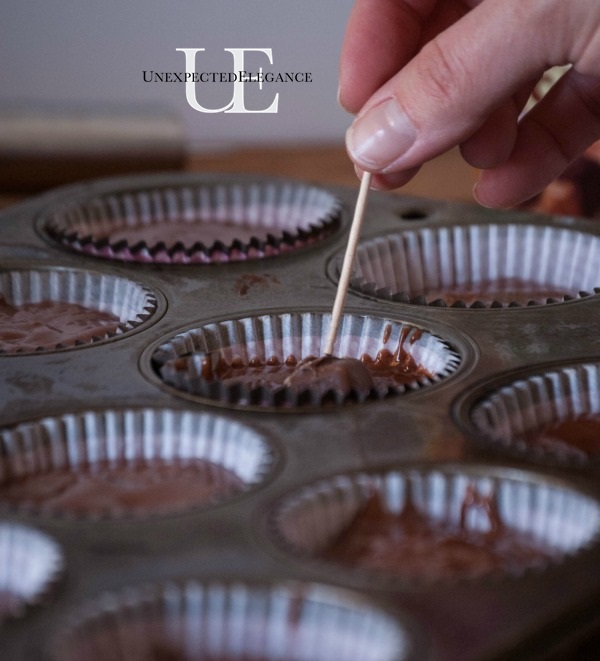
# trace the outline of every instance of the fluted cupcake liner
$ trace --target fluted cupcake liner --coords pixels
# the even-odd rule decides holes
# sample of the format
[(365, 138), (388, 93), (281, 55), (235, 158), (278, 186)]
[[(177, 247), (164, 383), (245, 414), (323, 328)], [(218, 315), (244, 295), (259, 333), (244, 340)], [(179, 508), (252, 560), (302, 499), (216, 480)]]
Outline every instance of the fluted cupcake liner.
[(399, 619), (392, 617), (350, 592), (311, 583), (248, 584), (240, 582), (205, 582), (190, 580), (132, 588), (116, 593), (106, 594), (84, 605), (56, 636), (52, 661), (143, 661), (163, 659), (193, 661), (332, 661), (400, 661), (404, 659), (427, 658), (423, 649), (417, 650), (410, 635)]
[(274, 462), (273, 452), (261, 435), (245, 425), (209, 414), (165, 409), (134, 409), (90, 411), (45, 418), (0, 430), (0, 507), (54, 515), (97, 518), (130, 516), (139, 517), (211, 506), (232, 499), (261, 482)]
[(188, 183), (189, 177), (184, 182), (166, 187), (119, 189), (83, 199), (68, 201), (46, 209), (41, 220), (44, 230), (52, 239), (73, 250), (92, 256), (121, 261), (184, 264), (205, 264), (241, 261), (276, 256), (308, 246), (325, 238), (339, 227), (341, 216), (341, 204), (331, 193), (317, 187), (290, 181), (232, 181)]
[[(371, 363), (372, 386), (357, 385), (354, 374), (330, 377), (317, 370), (299, 383), (289, 382), (283, 378), (295, 372), (299, 364), (312, 358), (323, 356), (331, 315), (313, 312), (292, 313), (268, 314), (214, 323), (184, 331), (158, 347), (153, 356), (154, 367), (164, 382), (179, 391), (224, 403), (246, 406), (292, 408), (378, 399), (431, 385), (451, 374), (459, 365), (459, 356), (440, 338), (411, 324), (387, 319), (348, 314), (343, 315), (332, 354), (336, 357), (358, 359), (367, 365)], [(392, 376), (380, 366), (393, 364)], [(237, 373), (251, 376), (239, 377)]]
[(121, 277), (82, 270), (53, 269), (0, 270), (0, 354), (20, 353), (34, 353), (82, 346), (98, 341), (120, 336), (151, 318), (157, 307), (156, 296), (144, 285)]
[(600, 292), (600, 274), (597, 266), (600, 261), (600, 236), (561, 227), (509, 223), (503, 224), (490, 223), (483, 225), (477, 224), (428, 227), (392, 233), (362, 241), (357, 251), (351, 288), (377, 298), (412, 304), (459, 308), (497, 308), (559, 303)]
[(600, 504), (592, 498), (561, 483), (549, 481), (533, 473), (503, 471), (489, 467), (472, 468), (447, 466), (415, 467), (335, 475), (299, 489), (276, 504), (270, 519), (270, 529), (276, 543), (303, 562), (310, 560), (342, 569), (347, 577), (361, 578), (370, 583), (379, 581), (384, 585), (398, 581), (405, 585), (519, 576), (530, 570), (540, 571), (561, 562), (597, 542), (600, 534)]
[(600, 458), (600, 362), (586, 362), (575, 364), (552, 367), (540, 372), (516, 377), (511, 383), (495, 388), (491, 387), (476, 400), (468, 414), (470, 423), (485, 445), (513, 452), (538, 462), (567, 463), (583, 466), (598, 462)]
[(64, 560), (62, 552), (56, 542), (45, 534), (30, 527), (15, 523), (0, 522), (0, 625), (8, 618), (23, 616), (29, 606), (40, 604), (49, 597), (52, 588), (60, 578), (64, 568)]

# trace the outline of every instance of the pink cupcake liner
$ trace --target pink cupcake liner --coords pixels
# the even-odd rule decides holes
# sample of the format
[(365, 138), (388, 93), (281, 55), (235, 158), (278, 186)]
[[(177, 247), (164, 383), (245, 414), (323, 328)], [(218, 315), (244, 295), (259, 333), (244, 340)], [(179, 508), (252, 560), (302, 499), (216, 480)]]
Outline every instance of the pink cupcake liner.
[(119, 261), (184, 264), (205, 264), (242, 261), (277, 256), (309, 246), (324, 239), (339, 227), (342, 207), (335, 197), (323, 189), (295, 182), (271, 181), (205, 183), (200, 180), (197, 184), (182, 183), (166, 187), (120, 190), (97, 195), (88, 199), (66, 202), (45, 211), (42, 220), (44, 231), (55, 241), (75, 251), (96, 257)]

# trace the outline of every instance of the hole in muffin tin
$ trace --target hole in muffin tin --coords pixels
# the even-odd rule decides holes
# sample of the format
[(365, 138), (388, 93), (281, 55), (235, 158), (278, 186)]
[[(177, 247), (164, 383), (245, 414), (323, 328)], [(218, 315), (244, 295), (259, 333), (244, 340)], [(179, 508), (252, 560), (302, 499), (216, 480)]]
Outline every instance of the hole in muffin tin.
[(482, 445), (518, 454), (523, 458), (528, 458), (536, 462), (570, 464), (583, 466), (600, 462), (600, 362), (586, 362), (577, 364), (549, 367), (545, 370), (514, 377), (511, 382), (494, 386), (489, 384), (482, 390), (468, 395), (468, 408), (459, 417), (467, 417), (469, 430)]
[(426, 210), (417, 208), (412, 208), (404, 210), (398, 212), (398, 215), (401, 219), (409, 221), (418, 221), (427, 219), (429, 217), (429, 213)]
[(9, 509), (81, 517), (136, 517), (177, 512), (194, 508), (203, 508), (231, 500), (263, 481), (275, 462), (273, 452), (261, 435), (245, 425), (209, 414), (165, 409), (135, 409), (92, 411), (45, 418), (0, 430), (0, 506)]
[(152, 364), (161, 381), (176, 392), (235, 407), (291, 409), (331, 406), (382, 398), (426, 387), (447, 377), (457, 369), (460, 359), (447, 343), (432, 333), (405, 322), (350, 314), (343, 315), (333, 352), (334, 356), (362, 360), (373, 377), (374, 385), (369, 391), (358, 392), (351, 383), (342, 383), (337, 374), (331, 376), (308, 374), (307, 379), (294, 386), (286, 385), (285, 380), (303, 360), (323, 355), (330, 319), (330, 313), (305, 312), (291, 313), (287, 312), (217, 322), (186, 330), (165, 341), (152, 354)]
[(57, 268), (41, 270), (29, 269), (0, 271), (0, 355), (35, 353), (80, 347), (104, 340), (119, 337), (149, 320), (155, 315), (158, 303), (156, 295), (142, 284), (120, 277), (88, 271)]
[(395, 232), (362, 241), (358, 248), (351, 285), (352, 289), (376, 298), (418, 305), (472, 309), (514, 307), (564, 302), (598, 293), (600, 284), (600, 237), (593, 234), (548, 225), (504, 224), (490, 223), (485, 225), (477, 224), (429, 227)]
[(536, 474), (490, 466), (447, 466), (413, 466), (340, 474), (306, 485), (282, 498), (274, 507), (269, 519), (271, 534), (281, 548), (304, 562), (310, 560), (342, 571), (345, 578), (387, 585), (390, 581), (410, 585), (524, 575), (526, 571), (540, 571), (596, 544), (600, 533), (600, 505), (595, 499), (564, 484)]
[(205, 264), (242, 261), (275, 256), (309, 246), (327, 237), (339, 227), (342, 211), (340, 202), (328, 191), (314, 186), (285, 180), (204, 180), (199, 176), (195, 182), (189, 175), (178, 180), (173, 177), (170, 185), (155, 186), (133, 185), (131, 178), (125, 179), (129, 187), (115, 185), (106, 191), (53, 204), (43, 211), (39, 220), (45, 234), (67, 248), (91, 256), (120, 261), (174, 264)]

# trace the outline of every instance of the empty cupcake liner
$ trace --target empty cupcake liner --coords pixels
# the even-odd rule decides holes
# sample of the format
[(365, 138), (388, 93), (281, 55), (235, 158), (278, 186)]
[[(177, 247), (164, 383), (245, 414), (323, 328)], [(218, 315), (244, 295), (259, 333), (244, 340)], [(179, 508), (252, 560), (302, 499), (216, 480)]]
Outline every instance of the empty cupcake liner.
[[(277, 503), (269, 520), (273, 539), (291, 555), (343, 569), (347, 578), (361, 578), (369, 583), (416, 585), (462, 580), (519, 576), (530, 570), (539, 571), (556, 564), (597, 542), (600, 531), (600, 505), (594, 499), (563, 484), (521, 471), (502, 471), (489, 466), (468, 468), (442, 467), (413, 467), (336, 475), (299, 489)], [(364, 526), (380, 525), (384, 514), (394, 520), (384, 539), (370, 528), (367, 534)], [(352, 538), (352, 532), (359, 524), (371, 540)], [(335, 555), (341, 547), (344, 555)], [(465, 541), (470, 548), (463, 551)]]
[(274, 454), (261, 435), (245, 425), (208, 414), (166, 409), (135, 409), (92, 411), (45, 418), (0, 430), (0, 505), (6, 508), (55, 515), (100, 518), (162, 514), (215, 505), (232, 499), (261, 482), (274, 464)]
[(25, 615), (27, 607), (39, 604), (49, 597), (52, 588), (61, 577), (64, 567), (64, 560), (62, 552), (56, 542), (45, 534), (27, 526), (15, 523), (0, 522), (0, 627), (5, 619)]
[(559, 303), (600, 292), (600, 236), (555, 226), (489, 223), (484, 225), (473, 224), (443, 227), (428, 227), (397, 232), (363, 241), (357, 251), (351, 288), (377, 298), (412, 304), (459, 308), (497, 308)]
[(288, 181), (206, 182), (200, 180), (195, 184), (183, 183), (164, 187), (117, 190), (74, 201), (63, 202), (46, 209), (41, 216), (42, 227), (49, 237), (70, 249), (93, 256), (119, 261), (185, 264), (204, 264), (241, 261), (276, 256), (308, 246), (325, 238), (339, 227), (342, 211), (340, 202), (329, 192), (313, 186)]
[(157, 297), (144, 285), (121, 277), (80, 270), (53, 269), (41, 270), (0, 270), (0, 354), (33, 353), (84, 346), (98, 341), (119, 336), (149, 320), (157, 311)]
[[(583, 466), (600, 461), (600, 438), (594, 430), (585, 431), (592, 421), (596, 420), (600, 432), (600, 362), (587, 362), (549, 368), (541, 372), (525, 375), (497, 388), (488, 385), (472, 405), (468, 413), (469, 423), (484, 444), (517, 453), (538, 462), (565, 463)], [(561, 432), (561, 425), (566, 425)]]
[(75, 617), (57, 634), (52, 657), (54, 661), (143, 661), (162, 659), (192, 661), (212, 660), (263, 661), (355, 661), (399, 661), (410, 658), (427, 658), (418, 654), (410, 635), (400, 621), (350, 592), (310, 583), (247, 584), (240, 582), (204, 582), (190, 580), (126, 589), (118, 593), (106, 594), (82, 606)]
[(245, 383), (223, 377), (213, 368), (218, 365), (239, 366), (243, 370), (258, 366), (260, 370), (283, 370), (290, 375), (300, 362), (311, 357), (323, 356), (331, 315), (313, 312), (290, 312), (223, 321), (183, 331), (158, 347), (152, 357), (153, 365), (163, 382), (179, 391), (206, 399), (239, 406), (293, 408), (376, 399), (428, 386), (446, 377), (455, 371), (460, 361), (459, 356), (439, 337), (407, 323), (386, 319), (347, 314), (342, 317), (333, 352), (333, 356), (360, 359), (365, 356), (375, 359), (378, 355), (398, 356), (410, 373), (402, 383), (379, 377), (375, 370), (372, 388), (356, 388), (353, 383), (333, 385), (316, 377), (304, 384), (290, 385), (260, 381)]

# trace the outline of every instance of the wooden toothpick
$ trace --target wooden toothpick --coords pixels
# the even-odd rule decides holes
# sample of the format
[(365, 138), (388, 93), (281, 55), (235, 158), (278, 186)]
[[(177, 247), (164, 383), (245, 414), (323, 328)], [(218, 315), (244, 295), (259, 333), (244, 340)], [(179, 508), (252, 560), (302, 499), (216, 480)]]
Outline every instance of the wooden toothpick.
[(358, 243), (372, 175), (368, 172), (364, 172), (362, 177), (356, 205), (348, 239), (347, 245), (333, 307), (328, 336), (325, 346), (324, 355), (328, 356), (332, 355), (335, 341), (347, 293)]

